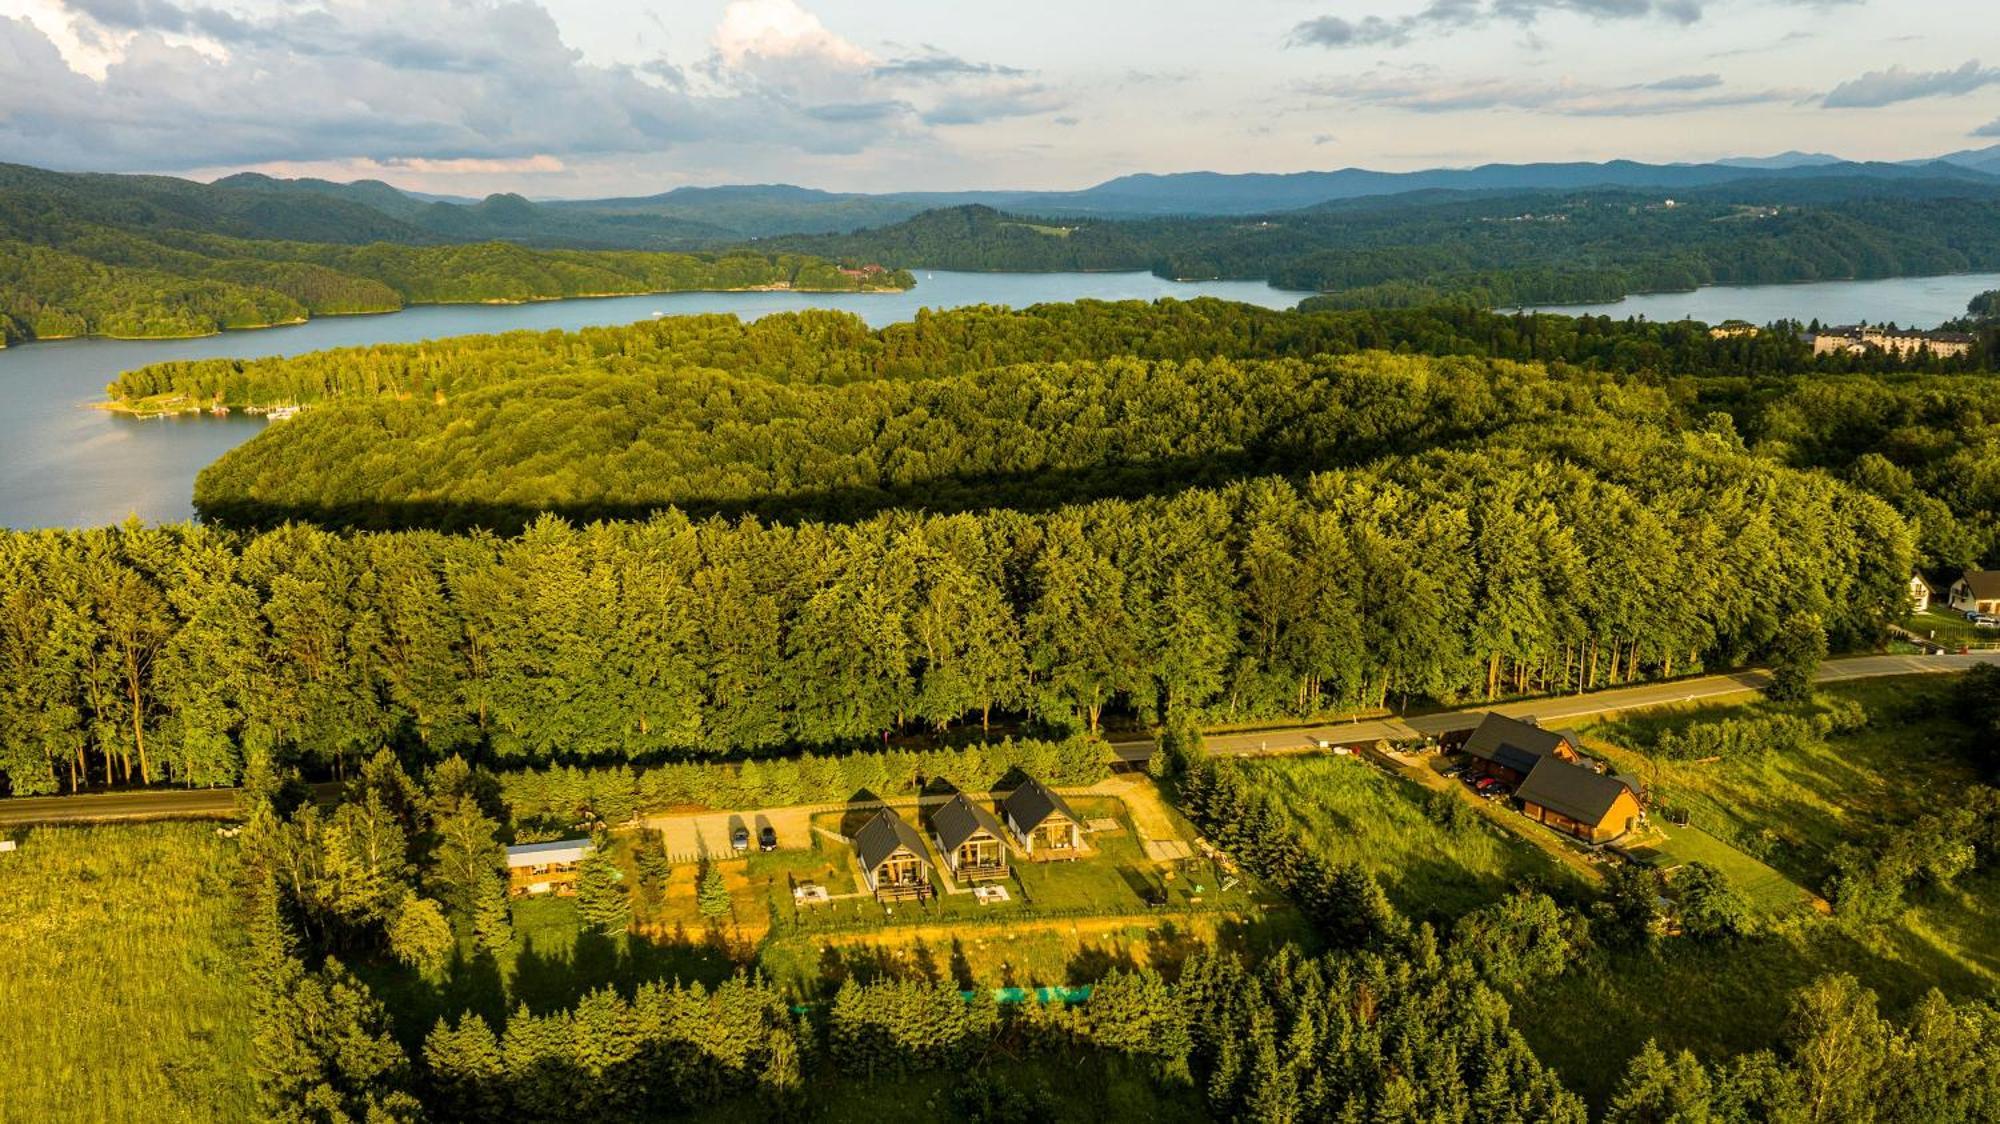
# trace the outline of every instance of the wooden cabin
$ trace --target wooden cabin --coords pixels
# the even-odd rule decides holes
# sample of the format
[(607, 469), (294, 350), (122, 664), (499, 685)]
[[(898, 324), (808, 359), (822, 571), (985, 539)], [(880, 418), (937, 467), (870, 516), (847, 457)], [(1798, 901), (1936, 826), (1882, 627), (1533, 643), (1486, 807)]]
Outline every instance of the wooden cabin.
[(573, 896), (581, 862), (595, 850), (593, 844), (588, 838), (518, 845), (506, 848), (510, 896), (522, 896), (546, 894)]
[(1548, 758), (1579, 765), (1585, 758), (1571, 734), (1546, 730), (1530, 722), (1488, 712), (1474, 730), (1455, 746), (1448, 743), (1445, 747), (1467, 755), (1467, 769), (1494, 777), (1510, 786), (1517, 786), (1524, 782), (1542, 760)]
[(945, 866), (956, 880), (974, 882), (1003, 878), (1007, 873), (1007, 848), (1002, 827), (992, 813), (963, 793), (957, 793), (952, 799), (936, 809), (931, 818), (931, 833)]
[(866, 884), (877, 900), (925, 899), (933, 895), (930, 879), (930, 864), (920, 834), (892, 810), (884, 808), (870, 819), (854, 834), (853, 841)]
[(1549, 757), (1540, 761), (1515, 793), (1525, 816), (1594, 845), (1615, 839), (1634, 830), (1643, 815), (1635, 782)]
[(1081, 822), (1061, 797), (1034, 778), (1029, 778), (1001, 802), (1001, 809), (1009, 829), (1022, 849), (1032, 858), (1040, 860), (1074, 858), (1081, 847)]

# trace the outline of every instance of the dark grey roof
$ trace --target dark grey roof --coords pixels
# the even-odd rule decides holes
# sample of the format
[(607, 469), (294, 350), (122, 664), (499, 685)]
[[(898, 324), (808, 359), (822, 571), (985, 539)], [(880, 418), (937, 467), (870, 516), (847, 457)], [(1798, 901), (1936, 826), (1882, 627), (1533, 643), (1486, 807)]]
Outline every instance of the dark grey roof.
[(1489, 712), (1462, 747), (1464, 752), (1525, 774), (1531, 772), (1541, 759), (1554, 753), (1558, 747), (1568, 744), (1575, 749), (1573, 740), (1562, 732), (1546, 730), (1520, 720)]
[(2000, 570), (1977, 571), (1967, 570), (1962, 575), (1962, 580), (1973, 597), (1980, 599), (2000, 598)]
[(981, 829), (998, 839), (1003, 837), (1001, 826), (992, 814), (961, 792), (934, 812), (931, 821), (932, 830), (945, 852), (953, 852)]
[(1578, 821), (1594, 825), (1601, 822), (1621, 793), (1628, 791), (1628, 784), (1621, 779), (1553, 758), (1544, 758), (1514, 793), (1523, 802), (1536, 804)]
[(927, 860), (921, 837), (912, 827), (892, 810), (884, 808), (862, 826), (854, 835), (854, 846), (864, 868), (872, 871), (891, 856), (899, 848), (907, 848), (918, 857)]
[(1047, 820), (1052, 813), (1059, 813), (1074, 823), (1082, 823), (1062, 798), (1037, 780), (1030, 777), (1002, 801), (1002, 808), (1021, 832), (1030, 832)]

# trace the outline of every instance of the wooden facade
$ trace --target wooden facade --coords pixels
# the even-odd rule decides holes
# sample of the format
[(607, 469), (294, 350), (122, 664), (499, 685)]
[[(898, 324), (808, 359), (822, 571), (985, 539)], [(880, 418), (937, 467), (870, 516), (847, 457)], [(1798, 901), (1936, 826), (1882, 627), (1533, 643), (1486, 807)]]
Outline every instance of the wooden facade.
[(1036, 861), (1066, 860), (1076, 858), (1082, 847), (1082, 824), (1063, 799), (1036, 779), (1029, 778), (1001, 803), (1008, 828), (1026, 855)]
[(986, 807), (960, 792), (932, 813), (931, 820), (932, 837), (948, 871), (957, 880), (969, 882), (987, 881), (1004, 877), (1008, 871), (1008, 855), (1002, 827)]
[(515, 897), (546, 894), (565, 896), (574, 895), (581, 862), (593, 852), (595, 846), (588, 840), (562, 841), (514, 846), (506, 849), (509, 894)]
[(1615, 797), (1612, 806), (1594, 822), (1574, 818), (1528, 800), (1523, 801), (1523, 814), (1557, 830), (1591, 843), (1601, 843), (1614, 839), (1635, 829), (1643, 812), (1637, 800), (1628, 789)]
[(854, 834), (854, 845), (865, 883), (877, 900), (922, 900), (933, 896), (930, 865), (921, 836), (895, 812), (884, 807)]

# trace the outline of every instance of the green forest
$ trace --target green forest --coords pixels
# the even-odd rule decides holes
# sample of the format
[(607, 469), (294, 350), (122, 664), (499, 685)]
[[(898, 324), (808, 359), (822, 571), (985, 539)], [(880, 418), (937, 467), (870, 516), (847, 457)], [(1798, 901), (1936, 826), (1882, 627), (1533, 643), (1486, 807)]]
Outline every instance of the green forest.
[[(198, 523), (0, 533), (0, 795), (234, 786), (232, 825), (6, 829), (0, 920), (26, 947), (0, 971), (0, 1000), (51, 1009), (50, 972), (89, 990), (72, 1018), (0, 1023), (0, 1057), (0, 1081), (32, 1117), (86, 1101), (105, 1118), (337, 1121), (891, 1119), (1105, 1121), (1985, 1121), (2000, 1111), (2000, 1014), (1992, 1000), (2000, 829), (1994, 669), (1812, 689), (1820, 655), (1884, 650), (1907, 609), (1909, 575), (2000, 563), (2000, 417), (1989, 301), (1959, 324), (1980, 339), (1967, 356), (1814, 355), (1798, 323), (1718, 335), (1702, 324), (1496, 314), (1468, 306), (1275, 312), (1210, 301), (962, 309), (876, 330), (843, 313), (717, 317), (142, 368), (108, 388), (127, 406), (304, 407), (203, 472)], [(1644, 785), (1661, 837), (1623, 862), (1577, 848), (1443, 775), (1438, 754), (1228, 759), (1204, 752), (1203, 734), (1650, 683), (1763, 663), (1806, 674), (1792, 697), (1644, 711), (1592, 724), (1578, 736)], [(843, 815), (1008, 787), (1028, 775), (1063, 789), (1098, 833), (1084, 858), (1015, 872), (1016, 903), (878, 903), (858, 889), (818, 916), (794, 904), (794, 886), (854, 877)], [(573, 895), (510, 896), (506, 845), (588, 837)], [(177, 1064), (62, 1081), (132, 1027)], [(710, 851), (692, 821), (783, 822), (780, 849)], [(1155, 743), (1144, 774), (1114, 756), (1110, 737)], [(330, 270), (377, 249), (318, 246)]]
[(2000, 268), (2000, 192), (1965, 182), (1887, 183), (1831, 180), (1806, 183), (1757, 182), (1696, 189), (1675, 197), (1625, 190), (1488, 194), (1432, 193), (1339, 202), (1257, 218), (1213, 217), (1137, 220), (1059, 220), (1010, 215), (980, 205), (929, 212), (896, 225), (857, 233), (773, 240), (786, 248), (836, 258), (940, 269), (1043, 271), (1145, 269), (1172, 279), (1242, 278), (1313, 293), (1311, 308), (1413, 307), (1448, 301), (1483, 307), (1612, 301), (1631, 293), (1688, 290), (1711, 284), (1751, 284), (1936, 274)]
[(394, 311), (411, 304), (546, 300), (570, 297), (763, 287), (837, 291), (913, 285), (907, 274), (848, 275), (823, 259), (751, 248), (674, 253), (592, 249), (532, 249), (506, 242), (469, 240), (411, 227), (363, 204), (320, 196), (234, 191), (157, 177), (68, 176), (0, 164), (0, 343), (90, 335), (136, 338), (193, 336), (295, 322), (314, 316)]

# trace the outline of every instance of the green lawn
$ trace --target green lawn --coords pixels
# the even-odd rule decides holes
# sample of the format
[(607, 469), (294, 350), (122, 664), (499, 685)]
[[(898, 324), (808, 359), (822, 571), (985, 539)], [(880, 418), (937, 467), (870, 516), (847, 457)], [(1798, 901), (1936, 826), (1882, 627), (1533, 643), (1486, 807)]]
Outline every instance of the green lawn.
[(245, 1121), (256, 1116), (249, 1055), (251, 1013), (244, 964), (248, 954), (234, 884), (236, 843), (217, 837), (210, 823), (44, 829), (17, 836), (19, 851), (0, 855), (0, 938), (7, 945), (0, 971), (0, 1121)]
[(1304, 826), (1318, 855), (1336, 862), (1357, 862), (1375, 874), (1396, 906), (1412, 917), (1445, 923), (1526, 883), (1564, 891), (1576, 887), (1576, 877), (1544, 852), (1468, 810), (1461, 827), (1445, 827), (1424, 807), (1432, 791), (1352, 757), (1294, 757), (1247, 761), (1241, 765)]
[(2000, 642), (2000, 630), (1976, 627), (1972, 622), (1966, 620), (1961, 612), (1951, 609), (1940, 602), (1924, 613), (1913, 614), (1903, 622), (1905, 627), (1920, 636), (1929, 637), (1949, 647), (1963, 643), (1978, 644)]
[(1663, 820), (1655, 820), (1653, 826), (1666, 837), (1660, 844), (1634, 852), (1668, 870), (1692, 862), (1704, 862), (1720, 870), (1760, 915), (1768, 918), (1793, 914), (1810, 907), (1815, 895), (1773, 868), (1694, 827), (1678, 827)]

